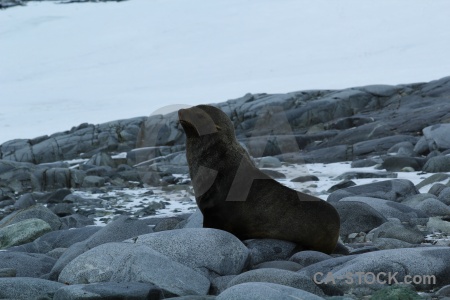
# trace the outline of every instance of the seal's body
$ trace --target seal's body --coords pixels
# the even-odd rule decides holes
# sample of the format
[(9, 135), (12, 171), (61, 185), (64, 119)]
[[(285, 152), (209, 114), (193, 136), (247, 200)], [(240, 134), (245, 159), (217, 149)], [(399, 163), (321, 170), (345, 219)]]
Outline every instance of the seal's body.
[(204, 227), (221, 229), (229, 232), (241, 239), (262, 238), (271, 238), (292, 241), (306, 248), (330, 254), (336, 246), (339, 235), (340, 220), (337, 211), (327, 202), (315, 197), (288, 188), (265, 174), (256, 167), (248, 154), (242, 147), (235, 138), (234, 127), (227, 115), (217, 108), (205, 105), (200, 105), (189, 109), (183, 109), (178, 111), (180, 122), (187, 134), (186, 145), (186, 153), (197, 203), (204, 217)]

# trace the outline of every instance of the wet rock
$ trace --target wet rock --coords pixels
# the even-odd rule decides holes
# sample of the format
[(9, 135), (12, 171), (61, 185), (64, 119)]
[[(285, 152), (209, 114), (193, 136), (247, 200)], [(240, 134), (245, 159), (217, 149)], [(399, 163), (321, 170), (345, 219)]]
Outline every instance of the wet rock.
[(356, 185), (356, 183), (350, 180), (344, 180), (340, 182), (339, 183), (334, 185), (327, 190), (328, 193), (331, 193), (338, 190), (347, 188)]
[(29, 207), (25, 209), (14, 212), (4, 218), (0, 222), (0, 228), (13, 224), (17, 223), (21, 221), (33, 218), (37, 218), (42, 220), (49, 224), (52, 230), (57, 230), (61, 227), (61, 222), (58, 216), (56, 215), (50, 210), (43, 205), (37, 204), (37, 205)]
[(308, 175), (304, 176), (300, 176), (292, 179), (291, 182), (302, 182), (300, 183), (314, 181), (319, 181), (319, 178), (317, 176), (311, 175)]

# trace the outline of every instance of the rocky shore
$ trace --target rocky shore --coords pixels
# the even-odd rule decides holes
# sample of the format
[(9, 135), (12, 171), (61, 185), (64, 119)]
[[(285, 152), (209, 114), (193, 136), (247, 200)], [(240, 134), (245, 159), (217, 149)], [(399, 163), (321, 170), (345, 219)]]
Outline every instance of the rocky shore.
[[(228, 232), (202, 228), (202, 215), (196, 209), (184, 149), (185, 136), (175, 113), (114, 121), (98, 125), (82, 124), (67, 131), (33, 138), (8, 141), (0, 146), (0, 298), (25, 299), (154, 299), (174, 298), (191, 299), (359, 299), (366, 296), (375, 299), (442, 299), (450, 296), (450, 153), (450, 76), (433, 82), (391, 86), (377, 85), (338, 90), (303, 91), (284, 94), (248, 94), (241, 98), (217, 104), (233, 121), (238, 139), (264, 171), (274, 178), (286, 181), (287, 170), (310, 164), (328, 164), (350, 162), (352, 169), (333, 178), (335, 184), (326, 191), (316, 189), (324, 179), (308, 173), (288, 179), (290, 184), (301, 184), (300, 189), (317, 195), (334, 205), (341, 217), (341, 240), (345, 247), (331, 255), (305, 250), (290, 242), (275, 240), (239, 240)], [(421, 174), (421, 182), (412, 183), (404, 174)]]

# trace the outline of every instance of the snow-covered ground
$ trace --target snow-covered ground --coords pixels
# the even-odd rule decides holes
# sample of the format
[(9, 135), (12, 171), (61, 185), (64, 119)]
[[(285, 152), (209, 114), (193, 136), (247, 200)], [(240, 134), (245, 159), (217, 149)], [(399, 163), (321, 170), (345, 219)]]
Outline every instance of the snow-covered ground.
[(53, 2), (33, 2), (24, 7), (17, 7), (0, 11), (0, 143), (16, 138), (30, 138), (65, 130), (84, 122), (97, 123), (149, 114), (161, 108), (175, 110), (177, 106), (165, 107), (174, 104), (191, 105), (218, 102), (242, 96), (248, 92), (283, 93), (303, 89), (342, 88), (372, 84), (395, 84), (434, 80), (449, 75), (450, 57), (450, 1), (442, 0), (379, 1), (229, 0), (132, 0), (123, 2), (71, 4), (57, 4)]

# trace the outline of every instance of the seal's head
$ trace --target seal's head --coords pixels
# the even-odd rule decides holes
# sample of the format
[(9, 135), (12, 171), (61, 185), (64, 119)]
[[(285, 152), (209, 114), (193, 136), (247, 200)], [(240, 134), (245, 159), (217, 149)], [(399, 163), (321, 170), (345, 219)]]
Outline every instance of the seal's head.
[(179, 120), (185, 132), (188, 139), (194, 139), (203, 138), (208, 135), (215, 134), (219, 135), (221, 140), (225, 139), (229, 142), (235, 141), (235, 136), (234, 125), (226, 114), (218, 108), (207, 105), (200, 105), (185, 109), (180, 109), (178, 112)]

